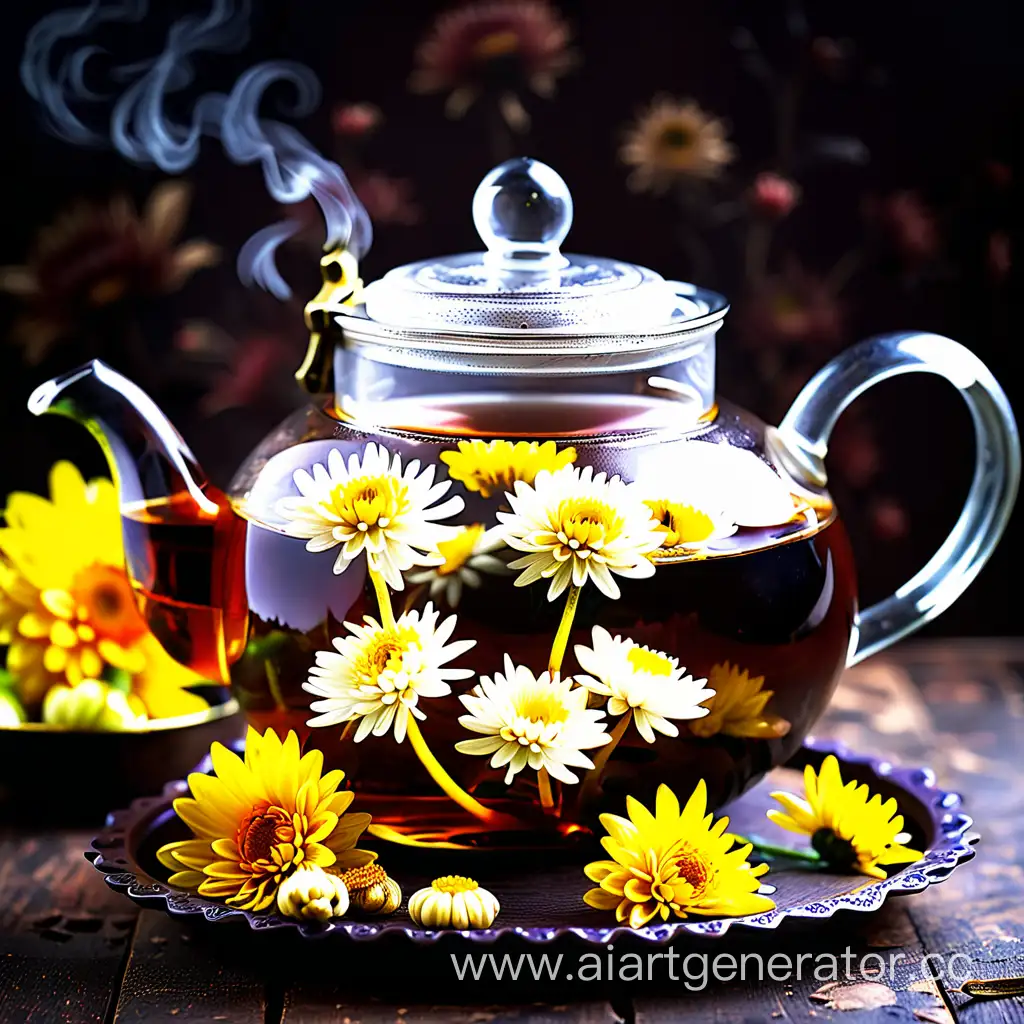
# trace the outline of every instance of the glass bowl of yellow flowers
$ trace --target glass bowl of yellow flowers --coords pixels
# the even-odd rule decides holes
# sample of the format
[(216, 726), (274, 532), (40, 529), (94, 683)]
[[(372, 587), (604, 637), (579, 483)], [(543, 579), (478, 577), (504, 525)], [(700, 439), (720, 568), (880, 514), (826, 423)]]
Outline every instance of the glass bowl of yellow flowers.
[(225, 690), (176, 663), (165, 652), (140, 615), (125, 569), (119, 509), (114, 485), (107, 479), (86, 480), (71, 462), (58, 462), (50, 470), (48, 496), (16, 491), (8, 496), (0, 530), (0, 812), (16, 807), (53, 818), (103, 811), (112, 801), (158, 790), (199, 763), (213, 741), (231, 741), (241, 733), (238, 705)]

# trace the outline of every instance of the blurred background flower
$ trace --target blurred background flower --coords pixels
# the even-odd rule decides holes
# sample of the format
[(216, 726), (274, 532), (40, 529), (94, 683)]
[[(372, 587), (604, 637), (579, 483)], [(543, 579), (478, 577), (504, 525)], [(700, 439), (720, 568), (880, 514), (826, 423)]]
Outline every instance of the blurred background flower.
[(545, 0), (477, 0), (441, 13), (416, 50), (416, 66), (409, 84), (418, 93), (446, 93), (445, 110), (449, 117), (460, 118), (482, 95), (493, 99), (510, 128), (524, 132), (531, 120), (520, 99), (527, 90), (547, 99), (554, 95), (557, 80), (573, 66), (575, 56), (570, 48), (571, 33), (568, 25), (556, 8)]
[(113, 307), (125, 307), (180, 288), (194, 272), (219, 262), (219, 248), (201, 238), (177, 244), (188, 213), (191, 189), (182, 181), (168, 181), (154, 188), (140, 215), (128, 197), (117, 196), (104, 205), (79, 202), (40, 230), (26, 265), (0, 268), (0, 289), (22, 299), (29, 309), (13, 324), (12, 339), (23, 347), (28, 363), (39, 363), (56, 343), (81, 329), (83, 323)]
[[(50, 470), (48, 498), (15, 491), (7, 500), (0, 537), (0, 638), (11, 691), (29, 716), (72, 724), (106, 715), (104, 728), (135, 728), (138, 716), (169, 717), (206, 709), (206, 701), (188, 688), (204, 681), (173, 661), (152, 636), (140, 614), (124, 566), (120, 509), (113, 483), (103, 478), (87, 483), (73, 463), (60, 461)], [(98, 681), (120, 684), (131, 702), (131, 715), (123, 697), (108, 701), (112, 689)], [(93, 683), (86, 691), (77, 689), (86, 681)], [(71, 713), (71, 698), (79, 710)]]
[(640, 113), (628, 131), (620, 152), (621, 160), (632, 169), (629, 179), (630, 187), (637, 191), (664, 192), (680, 178), (710, 179), (718, 176), (724, 167), (733, 160), (735, 151), (726, 139), (726, 129), (722, 121), (706, 113), (693, 101), (680, 101), (665, 97), (657, 97), (646, 110)]

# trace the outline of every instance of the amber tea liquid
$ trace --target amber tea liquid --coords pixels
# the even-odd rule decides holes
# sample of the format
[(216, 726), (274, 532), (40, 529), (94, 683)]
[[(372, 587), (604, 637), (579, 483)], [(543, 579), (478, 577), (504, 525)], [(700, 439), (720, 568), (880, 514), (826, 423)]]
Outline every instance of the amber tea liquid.
[[(596, 806), (578, 807), (580, 786), (562, 786), (559, 797), (564, 820), (590, 820), (598, 808), (621, 810), (626, 792), (649, 801), (660, 781), (686, 793), (703, 777), (714, 805), (724, 803), (773, 766), (789, 758), (825, 707), (845, 661), (855, 609), (855, 575), (845, 531), (831, 508), (818, 508), (816, 522), (740, 531), (705, 558), (660, 563), (653, 578), (619, 581), (623, 596), (612, 602), (590, 585), (583, 590), (562, 672), (576, 671), (573, 644), (589, 644), (595, 623), (674, 656), (695, 676), (707, 676), (724, 661), (764, 678), (763, 688), (773, 691), (767, 710), (791, 723), (788, 735), (771, 739), (693, 736), (681, 721), (680, 736), (646, 744), (631, 728), (608, 763)], [(399, 746), (390, 735), (355, 744), (340, 728), (308, 730), (310, 695), (301, 689), (318, 649), (328, 649), (346, 622), (379, 615), (362, 559), (337, 576), (332, 571), (335, 553), (311, 553), (251, 500), (232, 504), (234, 511), (203, 522), (180, 501), (127, 511), (129, 563), (147, 618), (171, 652), (206, 674), (227, 673), (246, 714), (257, 728), (296, 729), (307, 744), (323, 748), (328, 765), (342, 767), (374, 818), (402, 829), (420, 810), (427, 818), (448, 806), (406, 742)], [(674, 445), (689, 442), (671, 424), (673, 411), (644, 398), (594, 399), (574, 395), (550, 396), (529, 404), (518, 396), (456, 396), (419, 403), (379, 403), (375, 429), (325, 419), (322, 430), (274, 456), (276, 478), (287, 482), (294, 469), (324, 461), (333, 446), (346, 456), (371, 440), (446, 472), (437, 456), (463, 438), (554, 438), (577, 449), (576, 463), (630, 479), (653, 458), (671, 480)], [(436, 599), (444, 614), (458, 614), (455, 638), (474, 638), (477, 644), (458, 663), (486, 676), (501, 668), (505, 653), (536, 671), (544, 670), (565, 599), (546, 601), (546, 584), (516, 589), (513, 574), (484, 577), (479, 589), (466, 588), (455, 610)], [(465, 711), (455, 694), (422, 702), (426, 740), (452, 776), (481, 799), (501, 800), (536, 809), (536, 783), (524, 772), (510, 789), (484, 758), (458, 754), (453, 744), (468, 735), (456, 720)], [(703, 439), (733, 442), (751, 432), (750, 423), (726, 406), (701, 430)], [(455, 483), (467, 506), (456, 522), (494, 524), (502, 496), (485, 499)], [(427, 604), (427, 587), (410, 584), (393, 598), (396, 613)], [(158, 593), (148, 581), (170, 581)]]

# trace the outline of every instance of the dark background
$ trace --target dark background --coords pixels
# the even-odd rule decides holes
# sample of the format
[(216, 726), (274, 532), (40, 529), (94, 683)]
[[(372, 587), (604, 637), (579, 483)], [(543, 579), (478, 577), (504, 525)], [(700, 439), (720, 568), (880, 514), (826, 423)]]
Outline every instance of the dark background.
[[(1016, 277), (1009, 246), (1021, 105), (1019, 49), (1006, 2), (829, 3), (806, 8), (806, 32), (792, 3), (651, 0), (556, 4), (571, 26), (578, 62), (549, 101), (521, 91), (533, 121), (528, 136), (495, 135), (493, 108), (485, 96), (461, 121), (444, 117), (442, 96), (415, 96), (407, 87), (417, 45), (444, 4), (259, 2), (245, 52), (197, 62), (202, 87), (228, 89), (240, 71), (260, 60), (284, 57), (309, 64), (324, 85), (322, 108), (299, 126), (323, 151), (386, 197), (400, 178), (401, 201), (376, 217), (376, 242), (361, 268), (369, 280), (398, 263), (477, 246), (468, 209), (474, 187), (507, 145), (553, 164), (568, 181), (577, 207), (569, 248), (641, 262), (677, 279), (697, 273), (685, 237), (697, 233), (712, 254), (697, 282), (727, 292), (735, 307), (719, 338), (719, 390), (776, 423), (800, 384), (842, 347), (874, 332), (911, 328), (939, 331), (965, 343), (989, 365), (1019, 411), (1022, 395), (1010, 301)], [(3, 387), (0, 490), (43, 489), (50, 462), (68, 456), (90, 471), (103, 471), (97, 451), (77, 427), (52, 419), (32, 420), (24, 401), (34, 385), (93, 353), (145, 378), (217, 482), (226, 483), (236, 463), (301, 397), (290, 381), (305, 348), (300, 307), (318, 288), (317, 238), (291, 246), (282, 260), (296, 293), (288, 305), (243, 288), (233, 269), (238, 247), (251, 233), (281, 216), (255, 167), (234, 167), (211, 138), (187, 178), (195, 188), (184, 238), (205, 237), (223, 248), (224, 259), (170, 295), (139, 300), (87, 329), (71, 331), (34, 365), (15, 342), (0, 344)], [(843, 419), (829, 464), (832, 487), (854, 537), (865, 602), (884, 596), (925, 562), (953, 523), (969, 479), (973, 442), (969, 418), (949, 386), (936, 380), (906, 378), (881, 386)], [(17, 75), (25, 32), (56, 4), (10, 5), (2, 41), (4, 231), (0, 237), (0, 264), (24, 264), (42, 227), (78, 198), (105, 204), (115, 193), (129, 193), (141, 207), (162, 173), (133, 167), (112, 151), (76, 148), (47, 134)], [(704, 196), (708, 218), (667, 198), (629, 192), (618, 150), (628, 123), (658, 93), (688, 98), (725, 120), (738, 153), (727, 178)], [(775, 230), (769, 265), (775, 290), (766, 310), (734, 252), (734, 226), (712, 224), (714, 211), (743, 205), (748, 182), (765, 169), (785, 170), (801, 186), (801, 203)], [(929, 632), (996, 634), (1020, 633), (1018, 513), (992, 562), (969, 591)], [(854, 142), (868, 160), (810, 158), (779, 167), (776, 96), (792, 85), (798, 96), (798, 145), (813, 155), (824, 137)], [(123, 53), (154, 54), (171, 19), (202, 4), (166, 2), (142, 24), (113, 37)], [(359, 100), (378, 105), (384, 120), (371, 134), (353, 139), (333, 130), (332, 110)], [(774, 316), (803, 302), (820, 315), (797, 339), (779, 339)], [(5, 339), (25, 305), (7, 295), (0, 298), (0, 333)], [(834, 294), (821, 284), (838, 265), (850, 268)], [(70, 261), (90, 258), (81, 245), (65, 256)]]

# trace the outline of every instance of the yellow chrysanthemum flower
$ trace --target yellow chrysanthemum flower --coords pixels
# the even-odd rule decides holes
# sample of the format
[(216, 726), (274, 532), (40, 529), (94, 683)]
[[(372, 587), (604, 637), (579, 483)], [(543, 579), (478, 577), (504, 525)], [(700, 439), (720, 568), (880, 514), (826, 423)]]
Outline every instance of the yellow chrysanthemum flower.
[(513, 490), (515, 482), (520, 480), (532, 485), (540, 470), (554, 472), (574, 462), (576, 458), (576, 448), (568, 447), (558, 451), (555, 441), (538, 442), (495, 440), (487, 442), (477, 439), (458, 442), (458, 451), (443, 452), (439, 458), (447, 465), (450, 478), (463, 483), (467, 490), (480, 493), (482, 497), (487, 498)]
[(151, 717), (167, 717), (205, 709), (206, 701), (181, 689), (201, 679), (172, 660), (149, 632), (137, 608), (125, 569), (118, 498), (112, 482), (100, 478), (87, 483), (71, 462), (57, 462), (50, 472), (50, 498), (20, 491), (10, 495), (5, 513), (6, 526), (0, 530), (0, 642), (8, 643), (7, 667), (16, 678), (19, 693), (25, 704), (36, 707), (54, 684), (99, 678), (108, 664), (136, 676), (133, 686)]
[(501, 531), (498, 527), (488, 530), (480, 523), (457, 528), (459, 532), (451, 540), (440, 542), (437, 546), (438, 554), (445, 560), (440, 565), (409, 575), (408, 580), (414, 584), (429, 584), (429, 594), (433, 599), (443, 594), (448, 607), (457, 608), (462, 596), (464, 587), (475, 589), (481, 586), (483, 573), (498, 575), (508, 573), (506, 563), (491, 553), (505, 546)]
[(662, 549), (698, 550), (715, 540), (730, 536), (736, 532), (737, 527), (723, 515), (712, 510), (665, 498), (644, 501), (653, 518), (659, 523), (658, 529), (662, 536)]
[(617, 921), (638, 929), (656, 918), (703, 916), (745, 916), (774, 910), (774, 901), (758, 893), (767, 865), (751, 866), (747, 859), (753, 847), (749, 843), (733, 850), (734, 838), (726, 833), (729, 818), (715, 819), (707, 812), (705, 783), (702, 779), (682, 810), (674, 793), (666, 784), (658, 787), (654, 814), (632, 797), (627, 797), (628, 819), (605, 813), (599, 819), (609, 834), (600, 841), (612, 860), (595, 861), (585, 867), (586, 876), (599, 885), (586, 893), (583, 901), (599, 910), (615, 910)]
[(345, 775), (340, 769), (323, 774), (323, 754), (314, 750), (301, 756), (296, 733), (289, 732), (283, 743), (272, 729), (261, 735), (250, 727), (246, 740), (244, 761), (217, 742), (210, 749), (215, 775), (192, 773), (187, 780), (193, 796), (175, 799), (174, 810), (189, 827), (196, 838), (166, 844), (156, 853), (161, 863), (173, 872), (168, 883), (223, 901), (242, 910), (264, 910), (274, 903), (280, 883), (301, 866), (352, 868), (372, 862), (376, 854), (355, 849), (356, 842), (371, 820), (368, 813), (345, 814), (354, 797), (352, 792), (336, 792)]
[(921, 853), (904, 845), (911, 837), (902, 831), (904, 820), (893, 797), (883, 803), (880, 794), (871, 795), (868, 786), (851, 781), (844, 784), (836, 757), (829, 754), (818, 773), (809, 765), (804, 772), (806, 800), (783, 791), (770, 794), (786, 811), (767, 810), (767, 817), (789, 831), (810, 836), (813, 847), (826, 862), (840, 870), (853, 870), (878, 879), (886, 878), (885, 866), (914, 862), (922, 857)]
[(750, 677), (748, 670), (724, 662), (713, 666), (709, 674), (709, 685), (715, 692), (715, 696), (703, 704), (710, 710), (707, 716), (690, 722), (690, 730), (696, 736), (708, 738), (718, 734), (748, 738), (777, 738), (787, 735), (791, 724), (784, 718), (764, 711), (775, 691), (763, 689), (765, 676)]

